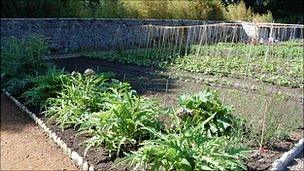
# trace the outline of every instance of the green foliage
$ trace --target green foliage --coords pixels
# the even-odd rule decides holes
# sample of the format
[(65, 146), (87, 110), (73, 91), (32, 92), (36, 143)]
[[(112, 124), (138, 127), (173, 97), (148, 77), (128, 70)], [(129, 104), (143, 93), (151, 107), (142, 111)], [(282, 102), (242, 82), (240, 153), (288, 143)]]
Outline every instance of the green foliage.
[(110, 153), (115, 152), (118, 156), (122, 147), (125, 152), (137, 146), (140, 141), (153, 137), (153, 134), (141, 128), (146, 127), (153, 129), (160, 130), (161, 128), (161, 124), (156, 117), (161, 113), (159, 107), (152, 101), (148, 99), (142, 98), (136, 95), (132, 92), (127, 92), (120, 95), (121, 97), (117, 99), (113, 99), (108, 102), (109, 110), (96, 113), (94, 113), (92, 117), (88, 123), (81, 123), (80, 129), (87, 133), (89, 132), (93, 137), (87, 141), (89, 148), (92, 146), (96, 146), (105, 145), (110, 152)]
[[(68, 77), (69, 80), (66, 83), (62, 81), (62, 90), (58, 94), (57, 98), (48, 98), (46, 105), (47, 109), (46, 112), (46, 116), (50, 116), (50, 117), (55, 119), (59, 125), (63, 128), (74, 126), (79, 123), (83, 116), (96, 112), (107, 109), (106, 99), (109, 91), (124, 92), (130, 89), (129, 85), (125, 83), (118, 83), (114, 80), (109, 80), (108, 74), (93, 75), (88, 75), (86, 76), (76, 72), (73, 76)], [(115, 98), (115, 96), (113, 97), (110, 98)]]
[(257, 81), (262, 81), (277, 85), (292, 87), (300, 87), (304, 84), (302, 80), (304, 68), (299, 67), (302, 63), (302, 50), (300, 46), (280, 45), (276, 45), (269, 47), (262, 45), (254, 46), (230, 44), (219, 44), (217, 45), (212, 45), (192, 48), (190, 55), (178, 58), (173, 65), (172, 68), (180, 70), (186, 70), (186, 71), (203, 73), (208, 75), (227, 76), (238, 78), (243, 77), (249, 77)]
[(153, 130), (147, 129), (157, 136), (157, 139), (144, 141), (141, 145), (142, 147), (128, 155), (117, 163), (118, 165), (123, 164), (128, 164), (132, 166), (134, 170), (142, 169), (145, 170), (190, 170), (242, 170), (246, 169), (242, 161), (248, 151), (244, 148), (237, 144), (235, 140), (223, 137), (209, 138), (206, 137), (201, 134), (201, 128), (204, 124), (204, 121), (202, 124), (195, 127), (196, 128), (183, 130), (178, 134), (171, 133), (167, 134), (160, 133)]
[(47, 45), (44, 39), (40, 36), (36, 35), (34, 35), (21, 39), (17, 39), (13, 37), (3, 40), (3, 43), (1, 45), (1, 75), (4, 75), (1, 79), (1, 83), (2, 87), (7, 88), (13, 95), (17, 95), (24, 90), (30, 82), (28, 77), (41, 74), (44, 74), (47, 70), (49, 66), (43, 59), (42, 57), (47, 51)]
[(239, 144), (239, 137), (235, 136), (234, 131), (241, 131), (239, 123), (240, 119), (232, 116), (229, 107), (224, 106), (217, 95), (213, 92), (207, 90), (194, 95), (183, 94), (179, 99), (180, 104), (183, 108), (182, 112), (172, 114), (170, 121), (174, 128), (170, 129), (166, 128), (163, 132), (147, 127), (141, 128), (150, 132), (154, 137), (143, 142), (138, 150), (133, 152), (117, 162), (117, 165), (128, 164), (135, 170), (143, 169), (144, 170), (230, 170), (245, 170), (246, 168), (243, 161), (248, 151)]
[[(157, 1), (145, 0), (138, 1), (120, 0), (45, 0), (41, 1), (33, 0), (26, 1), (20, 0), (3, 0), (1, 3), (1, 17), (53, 17), (87, 17), (110, 18), (149, 18), (160, 19), (165, 18), (172, 19), (170, 18), (179, 19), (197, 19), (226, 20), (231, 18), (225, 17), (226, 9), (221, 0), (191, 0), (171, 1), (161, 0)], [(251, 13), (246, 16), (247, 17), (251, 17)]]
[(4, 40), (1, 46), (1, 72), (4, 73), (8, 77), (14, 77), (28, 74), (32, 75), (36, 74), (41, 71), (45, 71), (46, 63), (42, 57), (47, 51), (47, 45), (43, 38), (37, 35), (33, 35), (22, 39), (17, 39), (13, 37)]
[(204, 134), (210, 137), (216, 136), (231, 135), (234, 127), (236, 127), (235, 123), (238, 119), (234, 117), (231, 113), (233, 108), (226, 106), (224, 106), (216, 93), (205, 89), (205, 91), (197, 93), (193, 95), (187, 94), (181, 95), (179, 98), (179, 103), (183, 109), (179, 114), (181, 118), (185, 123), (185, 125), (195, 126), (200, 124), (208, 119), (209, 119), (204, 126), (203, 131), (204, 129)]
[(252, 7), (247, 8), (243, 0), (240, 3), (236, 4), (231, 4), (227, 6), (227, 19), (233, 21), (246, 21), (265, 22), (273, 22), (273, 20), (272, 13), (269, 11), (265, 14), (254, 13), (251, 8)]
[(299, 87), (303, 86), (303, 81), (302, 79), (304, 72), (302, 65), (303, 42), (289, 41), (269, 46), (265, 45), (255, 45), (228, 43), (221, 43), (201, 46), (197, 45), (193, 45), (187, 50), (180, 51), (163, 48), (140, 49), (132, 50), (124, 50), (108, 52), (97, 52), (88, 54), (89, 58), (94, 58), (130, 64), (134, 64), (146, 66), (155, 66), (165, 68), (170, 68), (175, 70), (179, 70), (203, 73), (207, 75), (226, 76), (237, 78), (248, 77), (256, 81), (261, 81), (277, 85), (291, 87)]
[(78, 73), (73, 76), (69, 76), (67, 81), (62, 82), (62, 89), (56, 98), (48, 98), (47, 105), (46, 116), (53, 118), (63, 128), (74, 127), (81, 132), (90, 136), (91, 138), (87, 141), (88, 147), (105, 145), (108, 150), (119, 155), (121, 147), (125, 151), (137, 145), (142, 140), (147, 139), (152, 137), (151, 133), (141, 129), (143, 126), (159, 130), (161, 129), (161, 124), (156, 117), (160, 114), (159, 108), (153, 101), (137, 96), (134, 91), (130, 91), (130, 87), (127, 83), (122, 83), (116, 80), (110, 79), (104, 74), (96, 76), (94, 75), (89, 75), (85, 76), (79, 73)]
[(113, 61), (128, 64), (135, 64), (145, 66), (156, 66), (160, 67), (165, 66), (172, 61), (174, 61), (174, 53), (166, 52), (164, 50), (158, 49), (138, 49), (136, 50), (124, 50), (108, 52), (96, 52), (90, 53), (89, 52), (88, 57), (96, 59), (103, 59), (109, 61)]
[(23, 93), (26, 90), (31, 87), (31, 79), (29, 78), (12, 78), (8, 80), (5, 81), (7, 82), (1, 81), (1, 83), (3, 87), (6, 91), (11, 93), (13, 96), (17, 96), (17, 97)]
[(55, 68), (50, 68), (45, 75), (41, 75), (32, 77), (30, 78), (31, 82), (31, 88), (28, 89), (20, 96), (26, 99), (26, 104), (30, 105), (43, 107), (44, 106), (47, 99), (52, 97), (52, 98), (56, 97), (58, 91), (59, 92), (60, 92), (62, 88), (62, 84), (67, 84), (69, 79), (69, 77), (67, 74), (60, 70), (56, 70)]

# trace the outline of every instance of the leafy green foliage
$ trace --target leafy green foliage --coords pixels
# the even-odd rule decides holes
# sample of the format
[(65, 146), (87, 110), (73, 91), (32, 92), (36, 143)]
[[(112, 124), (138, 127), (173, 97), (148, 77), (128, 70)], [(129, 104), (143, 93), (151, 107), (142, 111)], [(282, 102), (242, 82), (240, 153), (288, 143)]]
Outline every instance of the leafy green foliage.
[(234, 131), (240, 131), (238, 122), (240, 119), (232, 116), (230, 108), (222, 104), (218, 96), (213, 92), (206, 90), (197, 94), (191, 95), (187, 94), (180, 96), (179, 100), (183, 110), (178, 113), (171, 114), (171, 121), (175, 128), (171, 129), (166, 129), (162, 132), (145, 126), (141, 129), (151, 132), (155, 138), (146, 140), (142, 143), (140, 148), (117, 162), (117, 165), (124, 164), (129, 164), (135, 170), (141, 169), (146, 170), (232, 170), (246, 170), (243, 161), (248, 151), (239, 144), (239, 137), (235, 136)]
[(242, 161), (248, 151), (244, 148), (238, 145), (233, 139), (229, 139), (224, 137), (208, 138), (201, 134), (201, 124), (192, 129), (183, 130), (178, 134), (171, 133), (169, 134), (163, 134), (150, 129), (147, 129), (157, 136), (157, 139), (144, 141), (142, 147), (128, 155), (117, 163), (119, 164), (130, 164), (134, 170), (142, 169), (147, 170), (190, 170), (241, 170), (246, 169)]
[(156, 66), (160, 67), (164, 66), (174, 60), (174, 53), (171, 53), (167, 51), (159, 49), (137, 49), (135, 50), (127, 50), (121, 51), (123, 50), (108, 52), (96, 52), (90, 53), (89, 52), (88, 57), (96, 59), (103, 59), (108, 61), (112, 61), (119, 62), (127, 64), (135, 64), (145, 66)]
[(48, 98), (47, 105), (46, 115), (56, 120), (57, 123), (63, 128), (71, 127), (73, 126), (84, 134), (88, 134), (92, 137), (87, 141), (88, 147), (95, 146), (105, 145), (110, 152), (115, 152), (119, 155), (121, 147), (125, 151), (137, 145), (142, 140), (151, 138), (153, 136), (147, 131), (140, 129), (143, 127), (150, 127), (157, 130), (161, 130), (161, 124), (156, 117), (160, 114), (159, 109), (154, 102), (144, 98), (140, 98), (134, 91), (130, 91), (130, 86), (126, 83), (122, 83), (116, 80), (108, 78), (106, 74), (94, 75), (84, 75), (77, 73), (68, 77), (68, 81), (62, 82), (62, 89), (56, 98)]
[(26, 104), (43, 107), (44, 106), (47, 99), (52, 97), (52, 98), (56, 97), (57, 93), (61, 91), (62, 87), (62, 84), (67, 84), (69, 80), (69, 75), (60, 70), (56, 70), (55, 68), (50, 68), (45, 75), (41, 75), (34, 77), (30, 77), (31, 83), (31, 88), (22, 93), (21, 97), (25, 98), (26, 102)]
[(4, 80), (7, 82), (2, 81), (2, 85), (5, 90), (9, 92), (14, 96), (18, 96), (24, 92), (26, 90), (31, 87), (31, 79), (26, 77), (27, 78), (20, 79), (22, 78), (12, 78), (8, 80)]
[(175, 70), (179, 70), (202, 73), (208, 75), (226, 76), (237, 78), (248, 77), (256, 81), (262, 81), (276, 85), (299, 88), (299, 87), (303, 86), (303, 79), (304, 71), (302, 64), (303, 43), (295, 41), (290, 41), (286, 42), (282, 42), (278, 44), (269, 46), (265, 45), (253, 45), (229, 43), (220, 43), (211, 45), (197, 46), (195, 45), (186, 50), (186, 49), (179, 51), (164, 47), (162, 48), (142, 49), (96, 53), (92, 53), (88, 54), (88, 57), (130, 64), (136, 64), (146, 66), (155, 66), (165, 68), (170, 68)]
[[(123, 148), (123, 151), (127, 151), (137, 146), (140, 141), (153, 137), (153, 134), (141, 128), (148, 127), (153, 129), (160, 130), (161, 128), (161, 124), (156, 117), (160, 115), (159, 107), (152, 101), (148, 99), (142, 98), (136, 95), (132, 92), (127, 92), (122, 94), (120, 98), (111, 100), (108, 104), (110, 106), (109, 110), (96, 113), (94, 113), (92, 117), (90, 122), (82, 124), (80, 128), (83, 130), (88, 130), (93, 137), (87, 141), (89, 146), (96, 146), (105, 145), (110, 152), (116, 152), (118, 156), (120, 152), (121, 148)], [(89, 127), (91, 129), (86, 129)]]
[(106, 102), (107, 92), (113, 90), (117, 92), (124, 92), (130, 89), (129, 85), (125, 83), (117, 83), (115, 90), (114, 87), (117, 81), (109, 79), (107, 74), (93, 75), (88, 75), (86, 76), (76, 72), (73, 76), (68, 77), (68, 83), (62, 82), (62, 91), (59, 92), (57, 98), (49, 98), (46, 103), (47, 108), (46, 113), (47, 116), (50, 116), (56, 120), (60, 125), (63, 128), (74, 126), (82, 119), (82, 116), (103, 110), (107, 108)]
[[(160, 19), (164, 18), (183, 19), (201, 19), (224, 20), (232, 20), (230, 19), (239, 20), (241, 19), (246, 20), (251, 20), (259, 17), (258, 21), (271, 22), (272, 20), (272, 15), (268, 16), (270, 14), (261, 17), (258, 13), (253, 13), (251, 9), (246, 7), (251, 6), (255, 7), (253, 4), (246, 1), (246, 5), (242, 2), (236, 5), (230, 4), (227, 8), (226, 4), (229, 2), (225, 0), (196, 0), (194, 1), (190, 0), (168, 1), (163, 0), (159, 1), (143, 0), (139, 1), (119, 0), (51, 0), (35, 1), (13, 0), (1, 0), (1, 17), (11, 18), (13, 17), (26, 18), (30, 17), (35, 18), (39, 17), (46, 18), (62, 18), (66, 17), (69, 18), (78, 17), (82, 18), (86, 17), (107, 18), (147, 18)], [(259, 7), (254, 10), (254, 11), (258, 10), (259, 13), (266, 13)]]
[(195, 126), (200, 124), (205, 121), (209, 118), (209, 120), (204, 126), (204, 131), (206, 135), (210, 137), (214, 136), (231, 135), (232, 131), (233, 131), (234, 123), (237, 119), (231, 113), (233, 108), (226, 106), (224, 106), (220, 100), (217, 94), (208, 90), (192, 95), (186, 94), (179, 96), (179, 102), (183, 109), (179, 114), (181, 118), (185, 123), (187, 125)]
[(9, 91), (14, 95), (18, 95), (26, 89), (30, 83), (29, 76), (36, 76), (34, 75), (44, 74), (47, 70), (49, 66), (43, 59), (42, 57), (47, 51), (47, 45), (42, 37), (37, 35), (33, 35), (22, 39), (17, 39), (13, 37), (4, 40), (1, 46), (1, 75), (4, 77), (1, 77), (1, 86)]

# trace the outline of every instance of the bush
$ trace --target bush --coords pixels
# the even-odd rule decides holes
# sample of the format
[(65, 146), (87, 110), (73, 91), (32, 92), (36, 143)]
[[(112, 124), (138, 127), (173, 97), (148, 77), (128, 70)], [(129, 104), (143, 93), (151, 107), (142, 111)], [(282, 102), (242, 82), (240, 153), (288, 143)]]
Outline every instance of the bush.
[(242, 0), (240, 3), (236, 4), (231, 4), (227, 6), (227, 16), (229, 17), (225, 18), (232, 21), (246, 21), (265, 22), (272, 22), (273, 20), (272, 13), (269, 11), (267, 11), (267, 14), (263, 14), (263, 15), (256, 13), (253, 12), (250, 7), (248, 8), (246, 8), (246, 6), (244, 2)]
[(47, 45), (43, 37), (37, 35), (33, 35), (22, 39), (19, 39), (12, 37), (4, 40), (1, 46), (1, 84), (3, 88), (7, 88), (14, 96), (25, 90), (28, 84), (29, 86), (29, 81), (28, 76), (34, 76), (38, 75), (43, 74), (48, 70), (49, 65), (43, 60), (43, 56), (47, 51)]
[(253, 15), (253, 17), (252, 21), (255, 22), (266, 22), (270, 23), (274, 21), (272, 14), (270, 11), (266, 11), (268, 12), (265, 14), (261, 14), (263, 15), (256, 13), (258, 14)]

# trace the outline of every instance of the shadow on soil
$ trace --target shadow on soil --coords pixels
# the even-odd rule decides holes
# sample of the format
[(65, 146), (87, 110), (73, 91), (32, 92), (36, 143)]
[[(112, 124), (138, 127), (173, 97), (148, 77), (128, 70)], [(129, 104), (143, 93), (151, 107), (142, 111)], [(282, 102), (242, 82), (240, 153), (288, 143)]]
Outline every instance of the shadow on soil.
[(2, 93), (1, 94), (1, 132), (4, 131), (8, 131), (17, 132), (22, 131), (23, 128), (29, 124), (34, 124), (27, 115), (26, 113), (22, 112), (21, 111), (9, 98)]
[[(102, 60), (86, 58), (87, 57), (74, 57), (76, 58), (71, 58), (50, 60), (50, 62), (55, 64), (57, 67), (62, 68), (66, 71), (70, 72), (74, 71), (83, 72), (87, 69), (90, 68), (98, 72), (114, 72), (118, 80), (129, 82), (134, 89), (139, 93), (143, 95), (150, 92), (159, 93), (165, 93), (176, 87), (176, 80), (170, 79), (164, 76), (155, 75), (155, 68), (128, 64), (128, 65), (115, 62), (107, 62)], [(165, 69), (158, 69), (156, 70), (161, 71)]]

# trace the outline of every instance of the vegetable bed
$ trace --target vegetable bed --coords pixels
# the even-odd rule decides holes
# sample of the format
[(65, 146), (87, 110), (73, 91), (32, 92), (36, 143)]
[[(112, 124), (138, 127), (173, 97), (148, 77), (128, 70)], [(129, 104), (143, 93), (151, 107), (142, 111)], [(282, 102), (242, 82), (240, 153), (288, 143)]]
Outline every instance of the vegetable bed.
[[(270, 96), (264, 93), (247, 95), (247, 100), (252, 100), (252, 107), (244, 99), (244, 92), (239, 91), (235, 92), (215, 85), (211, 86), (197, 82), (187, 82), (181, 79), (169, 78), (164, 75), (158, 75), (161, 71), (150, 67), (146, 68), (133, 65), (124, 65), (117, 63), (110, 63), (100, 62), (107, 65), (101, 65), (84, 58), (79, 58), (53, 61), (57, 66), (47, 62), (40, 57), (47, 51), (43, 39), (34, 36), (27, 39), (11, 39), (4, 43), (1, 49), (2, 62), (1, 67), (1, 85), (26, 105), (41, 115), (48, 125), (52, 129), (75, 150), (81, 154), (98, 169), (105, 170), (157, 170), (161, 169), (168, 170), (243, 170), (268, 169), (271, 163), (270, 158), (279, 157), (282, 145), (275, 143), (297, 140), (299, 136), (295, 138), (290, 135), (301, 126), (300, 115), (302, 108), (300, 103), (286, 98), (279, 93), (274, 93)], [(250, 155), (252, 151), (259, 149), (257, 155)], [(297, 93), (300, 89), (290, 89), (291, 93)], [(236, 104), (236, 109), (228, 104)], [(287, 150), (291, 144), (287, 145), (283, 143)], [(262, 157), (265, 165), (260, 165)], [(259, 111), (255, 111), (257, 107), (262, 109)], [(166, 72), (163, 67), (161, 72)], [(283, 122), (288, 117), (288, 122)], [(255, 115), (255, 112), (262, 114)], [(220, 94), (214, 90), (219, 90)]]

